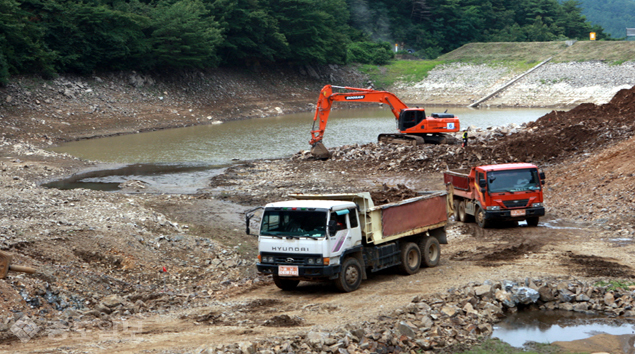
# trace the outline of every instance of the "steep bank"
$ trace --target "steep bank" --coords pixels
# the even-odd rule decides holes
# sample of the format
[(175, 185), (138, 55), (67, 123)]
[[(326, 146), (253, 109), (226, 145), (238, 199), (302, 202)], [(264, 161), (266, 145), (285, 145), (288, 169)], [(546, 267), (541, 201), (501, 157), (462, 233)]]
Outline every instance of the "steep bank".
[(52, 80), (45, 80), (35, 77), (16, 77), (5, 87), (0, 88), (0, 132), (5, 138), (24, 139), (37, 144), (53, 145), (57, 142), (159, 129), (207, 124), (217, 120), (222, 121), (264, 117), (313, 109), (319, 89), (326, 83), (341, 85), (364, 85), (367, 79), (353, 68), (332, 66), (263, 67), (256, 71), (243, 68), (231, 68), (147, 74), (124, 72), (96, 74), (87, 77), (64, 75)]

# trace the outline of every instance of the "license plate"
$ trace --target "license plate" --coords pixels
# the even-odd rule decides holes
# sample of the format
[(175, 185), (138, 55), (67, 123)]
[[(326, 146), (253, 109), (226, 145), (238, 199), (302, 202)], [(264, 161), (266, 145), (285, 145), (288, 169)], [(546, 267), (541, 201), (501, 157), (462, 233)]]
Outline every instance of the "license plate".
[(525, 216), (526, 214), (526, 210), (522, 209), (524, 210), (511, 210), (511, 216), (514, 217), (521, 216)]
[(299, 275), (297, 266), (279, 266), (278, 273), (279, 276), (297, 276)]

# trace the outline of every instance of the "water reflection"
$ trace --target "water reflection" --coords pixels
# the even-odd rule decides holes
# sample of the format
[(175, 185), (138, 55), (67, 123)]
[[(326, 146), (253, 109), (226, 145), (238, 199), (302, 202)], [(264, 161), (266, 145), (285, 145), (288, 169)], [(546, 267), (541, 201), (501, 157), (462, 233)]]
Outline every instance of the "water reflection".
[(492, 336), (497, 338), (515, 347), (522, 347), (526, 342), (551, 343), (557, 341), (569, 341), (589, 338), (595, 335), (603, 333), (614, 335), (631, 334), (635, 333), (635, 325), (627, 323), (610, 322), (605, 318), (599, 316), (559, 310), (560, 311), (524, 311), (509, 316), (495, 327)]
[(103, 165), (99, 168), (76, 174), (68, 178), (43, 184), (43, 187), (61, 189), (61, 190), (80, 188), (107, 191), (116, 191), (120, 189), (120, 184), (130, 181), (141, 181), (144, 187), (142, 192), (155, 193), (168, 193), (191, 194), (202, 188), (207, 187), (209, 179), (215, 175), (222, 173), (224, 166), (191, 166), (169, 165), (139, 164), (133, 164), (124, 166), (111, 166)]

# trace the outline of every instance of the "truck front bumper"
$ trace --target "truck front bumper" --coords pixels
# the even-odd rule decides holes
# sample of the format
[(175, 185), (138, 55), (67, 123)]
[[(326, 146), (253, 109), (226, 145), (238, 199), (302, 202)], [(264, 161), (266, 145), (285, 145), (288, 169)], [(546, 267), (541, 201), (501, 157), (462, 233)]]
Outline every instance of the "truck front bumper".
[[(286, 277), (285, 278), (301, 280), (307, 280), (329, 278), (336, 278), (339, 274), (341, 270), (341, 265), (320, 266), (298, 266), (298, 276)], [(272, 264), (257, 263), (257, 268), (258, 272), (265, 274), (278, 275), (278, 265)]]
[(538, 208), (528, 208), (524, 209), (526, 214), (522, 216), (511, 216), (511, 210), (485, 211), (485, 220), (524, 220), (528, 218), (544, 216), (545, 214), (545, 207), (540, 207)]

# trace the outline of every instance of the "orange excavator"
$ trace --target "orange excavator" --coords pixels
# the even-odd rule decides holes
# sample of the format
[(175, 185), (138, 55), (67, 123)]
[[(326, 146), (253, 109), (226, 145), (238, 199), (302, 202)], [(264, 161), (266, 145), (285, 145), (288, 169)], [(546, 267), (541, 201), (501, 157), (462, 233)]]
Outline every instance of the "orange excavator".
[[(330, 159), (330, 153), (322, 142), (333, 102), (339, 101), (354, 102), (376, 102), (388, 105), (396, 119), (399, 133), (389, 134), (381, 134), (377, 137), (379, 142), (390, 143), (398, 143), (414, 145), (427, 143), (438, 144), (455, 143), (458, 139), (444, 133), (458, 132), (460, 128), (459, 119), (452, 114), (444, 113), (433, 113), (432, 116), (427, 117), (423, 108), (410, 108), (392, 93), (370, 89), (326, 85), (321, 91), (318, 100), (311, 133), (311, 154), (315, 157), (321, 159)], [(349, 92), (333, 92), (333, 88), (349, 90)], [(319, 125), (316, 130), (316, 121)]]

